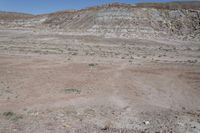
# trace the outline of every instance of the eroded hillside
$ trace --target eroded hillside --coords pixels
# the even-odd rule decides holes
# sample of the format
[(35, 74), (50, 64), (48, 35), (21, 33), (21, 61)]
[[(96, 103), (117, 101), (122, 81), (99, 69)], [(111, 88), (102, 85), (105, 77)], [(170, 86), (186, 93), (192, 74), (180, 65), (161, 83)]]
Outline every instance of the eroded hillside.
[(33, 15), (0, 12), (0, 133), (77, 133), (161, 133), (200, 133), (200, 55), (199, 30), (200, 22), (198, 4), (179, 3), (157, 4), (148, 3), (136, 5), (114, 4), (94, 7), (76, 11), (65, 11), (42, 15)]
[(183, 4), (177, 3), (175, 4), (140, 4), (136, 5), (116, 4), (112, 4), (101, 6), (75, 11), (67, 11), (52, 13), (53, 14), (38, 15), (33, 17), (25, 18), (19, 18), (8, 22), (1, 18), (1, 28), (3, 24), (7, 27), (9, 22), (9, 27), (38, 28), (43, 30), (47, 29), (51, 30), (67, 32), (72, 32), (92, 34), (115, 37), (140, 38), (166, 38), (186, 40), (194, 40), (199, 41), (200, 37), (200, 3), (185, 3)]

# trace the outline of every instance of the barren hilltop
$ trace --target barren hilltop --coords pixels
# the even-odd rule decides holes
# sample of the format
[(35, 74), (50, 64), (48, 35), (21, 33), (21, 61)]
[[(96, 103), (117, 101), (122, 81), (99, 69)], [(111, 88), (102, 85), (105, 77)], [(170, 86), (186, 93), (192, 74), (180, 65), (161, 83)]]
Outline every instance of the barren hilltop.
[(0, 133), (69, 133), (154, 133), (200, 133), (200, 2), (173, 2), (171, 3), (142, 3), (133, 5), (116, 3), (92, 7), (80, 10), (62, 11), (48, 14), (36, 15), (6, 12), (0, 12)]

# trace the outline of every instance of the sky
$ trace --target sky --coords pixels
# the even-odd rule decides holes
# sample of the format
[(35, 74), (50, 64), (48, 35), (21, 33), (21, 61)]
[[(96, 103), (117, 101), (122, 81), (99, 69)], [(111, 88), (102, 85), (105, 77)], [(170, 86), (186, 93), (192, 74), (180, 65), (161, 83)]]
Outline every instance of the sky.
[(41, 14), (48, 13), (65, 10), (80, 9), (97, 5), (101, 5), (103, 4), (116, 2), (123, 3), (128, 3), (132, 4), (140, 2), (167, 2), (172, 0), (0, 0), (0, 11), (1, 11), (20, 12), (34, 14)]

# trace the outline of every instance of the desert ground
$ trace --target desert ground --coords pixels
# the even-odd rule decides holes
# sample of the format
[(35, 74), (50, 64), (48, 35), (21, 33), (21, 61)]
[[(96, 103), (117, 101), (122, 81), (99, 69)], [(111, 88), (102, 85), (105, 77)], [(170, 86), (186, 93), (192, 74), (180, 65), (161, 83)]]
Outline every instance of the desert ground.
[(106, 38), (100, 36), (71, 34), (62, 32), (43, 31), (39, 30), (11, 29), (0, 29), (0, 133), (36, 133), (97, 132), (111, 132), (166, 133), (164, 132), (175, 133), (191, 132), (200, 133), (200, 47), (199, 42), (167, 40), (141, 39)]

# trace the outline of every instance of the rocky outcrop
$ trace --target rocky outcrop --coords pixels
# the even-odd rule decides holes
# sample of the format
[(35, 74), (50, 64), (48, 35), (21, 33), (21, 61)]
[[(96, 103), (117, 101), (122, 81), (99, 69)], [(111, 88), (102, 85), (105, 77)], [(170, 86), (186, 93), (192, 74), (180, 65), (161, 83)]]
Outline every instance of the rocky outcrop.
[(89, 33), (109, 36), (132, 37), (163, 37), (176, 38), (188, 40), (188, 39), (199, 40), (200, 36), (200, 9), (161, 9), (150, 7), (140, 7), (133, 5), (128, 5), (124, 6), (118, 5), (108, 5), (110, 6), (105, 6), (88, 9), (75, 12), (64, 12), (56, 14), (49, 15), (48, 19), (43, 23), (49, 27), (60, 29), (67, 31), (89, 32)]
[(19, 19), (15, 21), (11, 21), (17, 26), (32, 27), (40, 27), (47, 28), (60, 31), (71, 32), (86, 33), (109, 36), (122, 37), (130, 37), (153, 38), (151, 37), (160, 38), (167, 38), (187, 40), (200, 40), (200, 8), (200, 4), (193, 4), (189, 6), (188, 3), (180, 4), (175, 3), (166, 5), (162, 4), (143, 4), (135, 5), (117, 4), (113, 4), (95, 7), (77, 11), (67, 11), (54, 13), (50, 14), (42, 15), (24, 19)]

